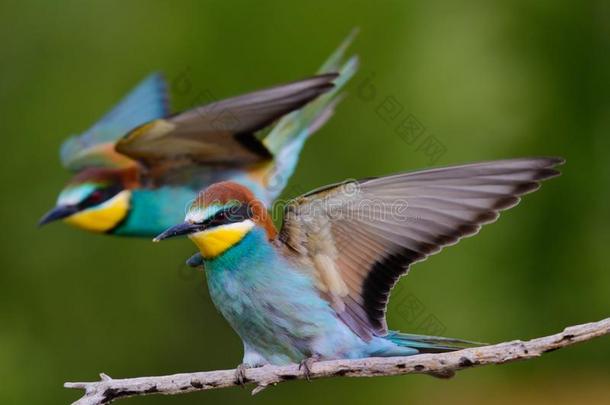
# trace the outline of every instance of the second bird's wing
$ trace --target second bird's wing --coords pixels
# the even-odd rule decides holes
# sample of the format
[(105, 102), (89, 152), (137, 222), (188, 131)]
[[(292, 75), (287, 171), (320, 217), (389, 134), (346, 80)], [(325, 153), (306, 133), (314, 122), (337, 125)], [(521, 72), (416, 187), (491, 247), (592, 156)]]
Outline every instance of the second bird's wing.
[(161, 74), (156, 73), (150, 75), (143, 80), (100, 120), (84, 133), (67, 139), (62, 145), (60, 153), (62, 164), (69, 170), (78, 171), (88, 167), (113, 167), (129, 164), (129, 160), (114, 151), (114, 144), (129, 131), (147, 122), (167, 116), (169, 110), (167, 85)]
[(212, 103), (163, 119), (158, 119), (136, 128), (119, 141), (116, 147), (117, 151), (144, 164), (154, 173), (186, 166), (211, 164), (234, 165), (246, 165), (269, 159), (272, 153), (255, 137), (255, 132), (267, 126), (282, 116), (301, 107), (333, 87), (333, 81), (338, 75), (334, 73), (327, 73), (291, 83), (270, 88)]
[(386, 335), (385, 311), (390, 291), (398, 279), (407, 272), (412, 264), (440, 251), (443, 247), (457, 243), (462, 238), (476, 234), (483, 224), (495, 221), (500, 212), (517, 204), (521, 196), (538, 189), (541, 181), (560, 174), (554, 167), (563, 163), (561, 158), (523, 158), (462, 165), (341, 183), (320, 189), (293, 200), (285, 209), (284, 223), (278, 238), (278, 242), (286, 256), (301, 263), (303, 268), (310, 269), (321, 295), (328, 300), (339, 316), (353, 331), (366, 340), (375, 335)]

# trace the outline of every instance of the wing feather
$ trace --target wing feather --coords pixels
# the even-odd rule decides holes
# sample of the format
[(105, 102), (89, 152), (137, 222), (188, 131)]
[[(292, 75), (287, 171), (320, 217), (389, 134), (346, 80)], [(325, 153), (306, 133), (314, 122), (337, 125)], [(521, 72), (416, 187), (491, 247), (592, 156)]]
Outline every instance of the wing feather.
[(269, 159), (271, 155), (267, 148), (255, 137), (255, 133), (289, 112), (301, 107), (333, 87), (333, 81), (338, 75), (334, 73), (327, 73), (299, 81), (262, 90), (216, 102), (184, 112), (168, 118), (156, 120), (135, 129), (118, 142), (116, 146), (117, 151), (154, 169), (161, 161), (166, 165), (170, 162), (170, 167), (179, 167), (187, 165), (216, 164), (242, 165), (250, 164)]
[(502, 210), (515, 206), (523, 195), (538, 190), (541, 181), (560, 174), (555, 168), (564, 162), (558, 158), (526, 158), (487, 162), (442, 168), (349, 182), (326, 187), (297, 198), (286, 207), (283, 227), (278, 237), (290, 254), (296, 252), (309, 263), (322, 295), (329, 301), (343, 321), (364, 339), (387, 333), (385, 312), (390, 291), (397, 280), (408, 271), (411, 265), (441, 251), (443, 247), (455, 244), (462, 238), (476, 234), (484, 224), (495, 221)]
[(150, 121), (167, 116), (169, 112), (167, 84), (161, 74), (156, 73), (150, 75), (141, 82), (129, 93), (109, 112), (87, 131), (80, 135), (69, 138), (62, 145), (60, 154), (63, 165), (70, 170), (77, 171), (87, 167), (98, 166), (119, 166), (127, 160), (114, 151), (114, 143), (132, 129)]

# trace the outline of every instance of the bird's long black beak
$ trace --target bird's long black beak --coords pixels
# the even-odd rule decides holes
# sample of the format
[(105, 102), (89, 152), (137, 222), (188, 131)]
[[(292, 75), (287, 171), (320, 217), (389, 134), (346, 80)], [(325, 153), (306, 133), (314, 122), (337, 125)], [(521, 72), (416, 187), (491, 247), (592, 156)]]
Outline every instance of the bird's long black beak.
[(78, 212), (78, 207), (70, 205), (68, 206), (58, 206), (53, 209), (45, 214), (38, 222), (38, 226), (42, 226), (51, 222), (65, 218), (70, 216)]
[(201, 230), (201, 224), (195, 224), (186, 222), (181, 224), (176, 225), (168, 229), (154, 238), (152, 242), (159, 242), (159, 241), (173, 237), (190, 234), (191, 233), (197, 232)]

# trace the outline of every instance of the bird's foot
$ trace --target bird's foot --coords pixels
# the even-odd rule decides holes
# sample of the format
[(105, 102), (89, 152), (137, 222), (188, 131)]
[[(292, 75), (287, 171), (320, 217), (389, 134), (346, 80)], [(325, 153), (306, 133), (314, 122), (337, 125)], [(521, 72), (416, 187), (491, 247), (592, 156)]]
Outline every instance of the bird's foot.
[(235, 379), (238, 384), (244, 388), (245, 388), (246, 383), (248, 380), (246, 377), (245, 373), (248, 368), (251, 366), (247, 363), (241, 363), (236, 367), (235, 374)]
[(314, 363), (319, 360), (319, 356), (317, 355), (313, 355), (313, 356), (306, 358), (299, 363), (299, 367), (298, 368), (299, 370), (303, 370), (305, 377), (308, 381), (310, 381), (311, 371), (311, 369)]

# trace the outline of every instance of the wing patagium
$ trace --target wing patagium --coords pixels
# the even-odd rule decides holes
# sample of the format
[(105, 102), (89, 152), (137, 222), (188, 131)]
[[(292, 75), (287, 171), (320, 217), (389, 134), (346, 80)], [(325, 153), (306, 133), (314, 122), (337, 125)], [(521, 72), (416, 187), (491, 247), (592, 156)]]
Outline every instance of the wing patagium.
[(364, 339), (387, 334), (385, 313), (390, 290), (399, 278), (406, 273), (412, 264), (440, 251), (443, 247), (457, 243), (462, 238), (476, 234), (483, 224), (495, 221), (501, 211), (517, 205), (522, 195), (535, 191), (542, 181), (560, 175), (555, 167), (563, 163), (562, 158), (542, 157), (494, 161), (441, 168), (348, 182), (327, 187), (297, 198), (286, 207), (284, 223), (278, 239), (286, 248), (286, 255), (296, 252), (315, 269), (313, 275), (322, 296), (328, 299), (343, 321)]

